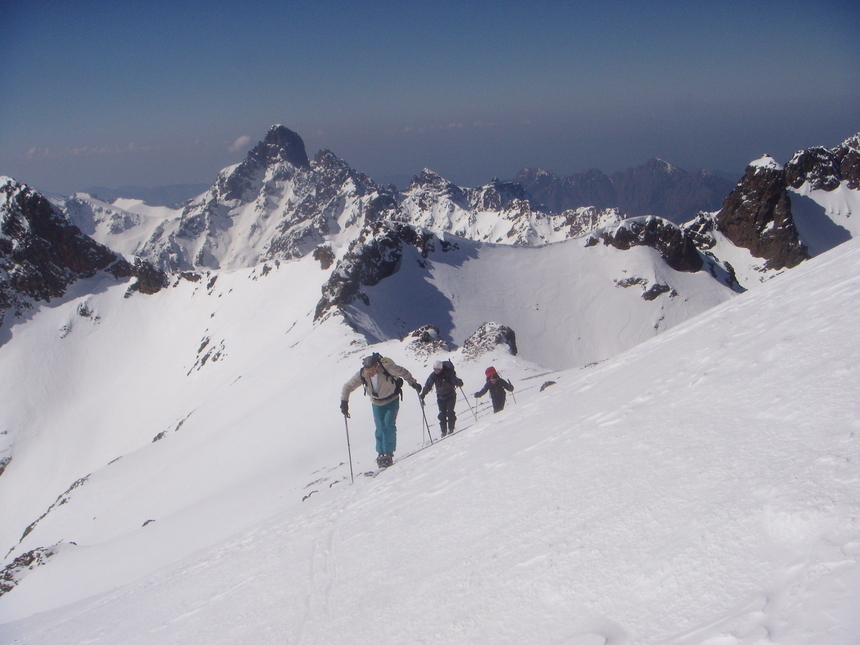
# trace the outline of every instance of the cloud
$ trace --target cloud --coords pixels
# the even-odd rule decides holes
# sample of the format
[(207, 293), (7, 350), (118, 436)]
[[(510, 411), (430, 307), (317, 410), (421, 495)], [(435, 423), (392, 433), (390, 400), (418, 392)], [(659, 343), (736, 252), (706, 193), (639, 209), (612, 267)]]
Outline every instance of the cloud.
[(237, 138), (233, 144), (228, 147), (229, 152), (235, 152), (244, 150), (251, 144), (253, 140), (251, 136), (248, 135), (244, 135)]

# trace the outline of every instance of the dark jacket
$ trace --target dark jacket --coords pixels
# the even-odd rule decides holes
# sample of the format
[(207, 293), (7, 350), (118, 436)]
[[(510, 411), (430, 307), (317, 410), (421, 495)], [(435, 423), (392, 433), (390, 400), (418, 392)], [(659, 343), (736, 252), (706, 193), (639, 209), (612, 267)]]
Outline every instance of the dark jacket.
[(439, 399), (446, 399), (456, 395), (456, 387), (462, 387), (464, 383), (457, 377), (455, 372), (451, 368), (445, 367), (439, 373), (435, 372), (431, 373), (426, 382), (423, 390), (420, 395), (423, 399), (435, 385), (438, 400)]
[(512, 392), (514, 391), (514, 386), (509, 382), (499, 376), (494, 384), (488, 376), (484, 386), (480, 391), (475, 393), (475, 397), (478, 398), (489, 392), (494, 403), (499, 402), (504, 402), (506, 398), (505, 390)]

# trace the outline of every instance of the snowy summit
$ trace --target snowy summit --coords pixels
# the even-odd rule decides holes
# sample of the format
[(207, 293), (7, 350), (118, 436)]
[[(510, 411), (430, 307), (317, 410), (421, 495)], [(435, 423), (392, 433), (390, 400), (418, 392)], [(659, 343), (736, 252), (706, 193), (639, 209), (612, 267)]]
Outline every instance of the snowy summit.
[(776, 170), (780, 171), (784, 168), (774, 159), (769, 155), (765, 155), (760, 158), (749, 163), (749, 167)]

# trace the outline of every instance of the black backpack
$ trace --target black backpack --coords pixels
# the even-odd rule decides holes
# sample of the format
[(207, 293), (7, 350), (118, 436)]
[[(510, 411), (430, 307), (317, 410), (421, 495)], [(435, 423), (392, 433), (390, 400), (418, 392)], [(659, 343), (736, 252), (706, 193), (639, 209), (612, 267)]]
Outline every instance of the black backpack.
[(455, 370), (453, 363), (449, 360), (444, 360), (446, 361), (442, 361), (442, 370), (440, 374), (440, 378), (444, 380), (453, 384), (457, 378)]

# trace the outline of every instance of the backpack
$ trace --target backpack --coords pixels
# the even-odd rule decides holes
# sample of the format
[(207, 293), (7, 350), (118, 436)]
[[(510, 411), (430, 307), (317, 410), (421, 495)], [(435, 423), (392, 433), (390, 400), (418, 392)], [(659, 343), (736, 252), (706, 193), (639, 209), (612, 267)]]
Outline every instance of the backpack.
[[(378, 352), (372, 355), (377, 359), (379, 367), (383, 375), (395, 383), (396, 387), (395, 394), (399, 396), (402, 401), (403, 399), (403, 392), (402, 388), (403, 384), (403, 379), (399, 377), (395, 378), (386, 370), (385, 366), (386, 364), (395, 365), (394, 361), (390, 358), (381, 356)], [(359, 371), (360, 377), (364, 387), (364, 394), (367, 395), (368, 384), (363, 374), (363, 364), (362, 367)]]
[(442, 361), (442, 369), (440, 377), (449, 382), (453, 384), (457, 378), (455, 370), (453, 363), (449, 360), (444, 360), (446, 361)]

